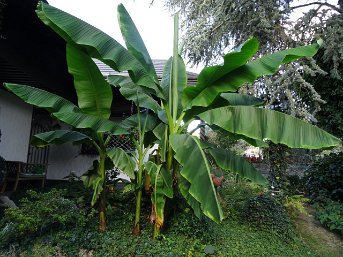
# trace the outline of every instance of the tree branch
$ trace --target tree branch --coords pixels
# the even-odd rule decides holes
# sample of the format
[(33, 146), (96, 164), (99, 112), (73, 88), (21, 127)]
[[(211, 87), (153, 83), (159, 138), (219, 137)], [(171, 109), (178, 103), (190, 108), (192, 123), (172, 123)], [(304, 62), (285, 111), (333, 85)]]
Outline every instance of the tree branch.
[(340, 9), (340, 8), (328, 3), (324, 2), (311, 2), (313, 3), (309, 3), (301, 5), (290, 7), (290, 10), (292, 10), (300, 8), (309, 6), (313, 5), (317, 5), (326, 6), (340, 13), (342, 13), (342, 9)]

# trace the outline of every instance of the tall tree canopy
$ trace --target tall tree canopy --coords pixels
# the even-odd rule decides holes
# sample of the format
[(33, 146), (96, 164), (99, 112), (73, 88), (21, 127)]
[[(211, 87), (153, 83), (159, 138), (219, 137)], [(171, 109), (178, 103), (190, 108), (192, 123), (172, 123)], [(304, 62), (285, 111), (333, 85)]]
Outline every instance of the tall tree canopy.
[[(342, 87), (339, 69), (341, 68), (343, 50), (342, 41), (342, 11), (343, 1), (327, 1), (323, 0), (313, 1), (269, 0), (195, 0), (191, 1), (185, 0), (164, 0), (166, 6), (171, 10), (180, 12), (182, 19), (183, 31), (185, 46), (185, 54), (191, 62), (196, 65), (202, 63), (206, 64), (217, 62), (222, 54), (232, 48), (236, 48), (249, 37), (254, 36), (260, 41), (259, 55), (274, 52), (288, 47), (292, 47), (312, 42), (321, 37), (324, 39), (324, 49), (319, 61), (320, 68), (313, 59), (309, 59), (283, 66), (278, 73), (272, 77), (259, 79), (254, 85), (245, 87), (245, 90), (255, 95), (265, 98), (269, 104), (274, 104), (283, 111), (303, 119), (316, 122), (315, 115), (328, 98), (322, 99), (318, 92), (324, 93), (317, 87), (318, 81), (312, 78), (319, 74), (323, 79), (333, 78)], [(293, 15), (295, 11), (304, 13), (299, 19), (295, 20)]]

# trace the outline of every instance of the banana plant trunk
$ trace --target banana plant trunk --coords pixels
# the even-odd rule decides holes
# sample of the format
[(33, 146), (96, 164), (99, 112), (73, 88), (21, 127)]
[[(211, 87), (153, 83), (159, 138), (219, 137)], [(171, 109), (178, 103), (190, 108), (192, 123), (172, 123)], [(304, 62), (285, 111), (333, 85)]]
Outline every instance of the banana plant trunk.
[(140, 235), (141, 231), (140, 230), (140, 224), (141, 206), (142, 190), (143, 166), (143, 157), (141, 153), (139, 153), (139, 159), (138, 168), (139, 166), (137, 180), (138, 190), (136, 198), (136, 202), (135, 219), (134, 227), (132, 233), (132, 234), (137, 236)]
[(105, 232), (107, 228), (106, 215), (106, 194), (104, 189), (100, 196), (99, 213), (99, 231), (104, 232)]
[(105, 167), (105, 163), (106, 155), (100, 154), (99, 169), (99, 173), (103, 179), (103, 186), (102, 184), (103, 189), (100, 195), (99, 204), (99, 231), (104, 232), (105, 232), (107, 228), (106, 215), (106, 188)]
[(132, 234), (136, 236), (140, 235), (141, 231), (140, 230), (140, 221), (141, 205), (142, 189), (140, 188), (137, 194), (136, 201), (135, 221), (134, 226), (132, 233)]

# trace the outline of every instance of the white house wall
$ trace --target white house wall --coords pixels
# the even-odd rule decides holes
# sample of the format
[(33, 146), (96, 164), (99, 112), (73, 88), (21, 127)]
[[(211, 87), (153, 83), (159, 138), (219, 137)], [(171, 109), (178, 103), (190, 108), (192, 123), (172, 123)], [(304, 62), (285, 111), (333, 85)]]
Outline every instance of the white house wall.
[(67, 176), (69, 176), (72, 171), (75, 175), (80, 176), (89, 169), (93, 162), (97, 158), (96, 156), (80, 155), (80, 146), (76, 146), (70, 143), (62, 145), (51, 145), (49, 152), (49, 164), (48, 168), (47, 179), (58, 180), (62, 179)]
[[(70, 175), (72, 171), (76, 176), (80, 176), (84, 174), (92, 165), (94, 160), (98, 158), (97, 156), (80, 154), (81, 150), (81, 145), (75, 145), (68, 143), (69, 144), (57, 145), (50, 145), (48, 166), (47, 179), (55, 180), (59, 180)], [(64, 124), (59, 124), (61, 127), (61, 129), (69, 129), (70, 127)], [(128, 179), (128, 176), (122, 176), (123, 178)]]
[[(80, 153), (81, 149), (81, 145), (73, 145), (74, 144), (70, 143), (59, 145), (50, 145), (48, 166), (47, 179), (58, 180), (62, 179), (67, 176), (69, 176), (72, 171), (75, 175), (80, 176), (86, 171), (90, 168), (93, 162), (97, 158), (96, 156), (82, 155)], [(69, 129), (69, 127), (65, 125), (62, 125), (62, 129)]]
[(7, 160), (14, 161), (20, 161), (25, 162), (27, 161), (27, 157), (29, 145), (32, 115), (32, 106), (25, 103), (17, 97), (3, 90), (0, 90), (0, 129), (2, 134), (1, 138), (0, 147), (0, 155)]

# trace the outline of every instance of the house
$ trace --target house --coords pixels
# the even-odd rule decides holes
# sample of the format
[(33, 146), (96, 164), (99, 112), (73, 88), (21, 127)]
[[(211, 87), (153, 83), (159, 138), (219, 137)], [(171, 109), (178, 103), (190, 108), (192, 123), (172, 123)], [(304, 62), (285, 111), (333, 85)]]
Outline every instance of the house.
[[(0, 43), (0, 83), (7, 82), (34, 86), (62, 96), (75, 103), (77, 102), (72, 76), (68, 73), (65, 57), (65, 41), (42, 23), (35, 14), (35, 8), (38, 0), (5, 0), (0, 6)], [(34, 134), (55, 129), (65, 128), (67, 125), (59, 123), (51, 118), (46, 111), (34, 108), (0, 87), (0, 128), (2, 135), (0, 146), (0, 155), (9, 161), (16, 161), (39, 164), (47, 164), (47, 179), (61, 179), (73, 172), (79, 176), (90, 167), (95, 157), (92, 153), (86, 150), (84, 146), (68, 144), (39, 149), (29, 145), (30, 137)], [(123, 98), (118, 90), (114, 88), (115, 101), (112, 106), (113, 119), (118, 119), (132, 112), (132, 103)], [(104, 76), (119, 74), (103, 63), (95, 61)], [(165, 60), (153, 60), (159, 79), (162, 75)], [(189, 84), (195, 84), (197, 74), (188, 72)]]

